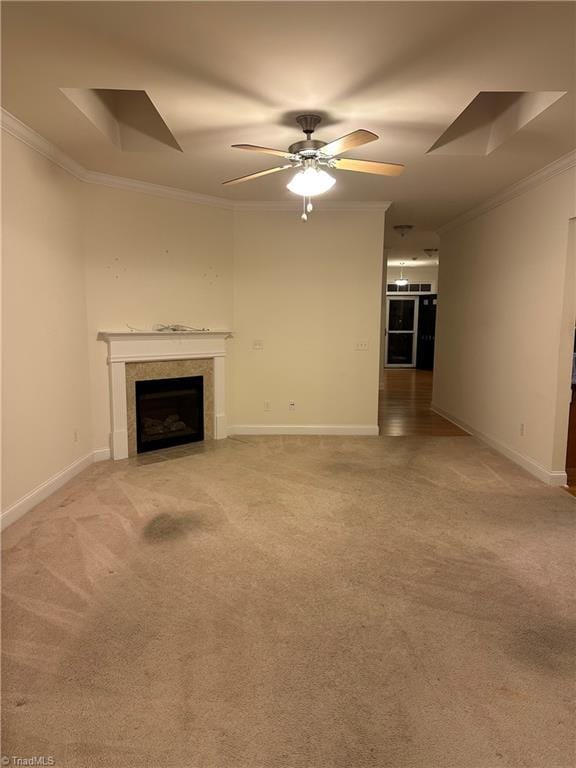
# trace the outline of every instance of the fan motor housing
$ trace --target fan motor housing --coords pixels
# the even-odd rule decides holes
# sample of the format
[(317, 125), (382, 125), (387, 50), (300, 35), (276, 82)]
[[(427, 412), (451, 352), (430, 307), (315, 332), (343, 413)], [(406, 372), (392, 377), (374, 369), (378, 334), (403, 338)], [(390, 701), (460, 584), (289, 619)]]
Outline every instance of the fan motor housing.
[(303, 153), (307, 151), (311, 153), (320, 150), (327, 143), (319, 140), (307, 139), (295, 143), (290, 146), (288, 151), (293, 154)]

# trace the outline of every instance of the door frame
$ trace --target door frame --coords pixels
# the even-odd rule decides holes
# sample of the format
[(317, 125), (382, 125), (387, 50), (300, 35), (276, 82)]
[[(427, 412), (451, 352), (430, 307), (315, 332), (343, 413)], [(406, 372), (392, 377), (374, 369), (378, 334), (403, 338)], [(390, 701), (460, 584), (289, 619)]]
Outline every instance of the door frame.
[[(385, 344), (384, 367), (389, 368), (415, 368), (417, 360), (417, 343), (418, 327), (419, 295), (413, 294), (393, 296), (387, 295), (386, 300)], [(412, 300), (414, 303), (414, 310), (412, 356), (412, 363), (408, 364), (396, 364), (388, 362), (388, 338), (390, 333), (406, 333), (409, 331), (394, 331), (390, 332), (388, 328), (389, 320), (390, 302), (394, 300)]]

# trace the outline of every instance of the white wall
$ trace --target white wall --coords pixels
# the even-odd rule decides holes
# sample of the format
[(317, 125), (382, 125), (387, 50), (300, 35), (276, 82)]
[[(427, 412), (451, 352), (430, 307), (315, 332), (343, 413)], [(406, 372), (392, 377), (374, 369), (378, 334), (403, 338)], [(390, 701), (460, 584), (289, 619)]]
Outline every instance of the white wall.
[[(234, 345), (232, 391), (232, 416), (234, 425), (282, 425), (297, 431), (299, 426), (329, 425), (332, 429), (362, 427), (375, 432), (377, 425), (378, 375), (384, 220), (383, 211), (316, 211), (305, 225), (295, 212), (244, 211), (235, 213), (234, 240)], [(359, 352), (354, 349), (357, 342), (368, 342), (368, 351)], [(263, 349), (253, 350), (253, 341), (262, 341)], [(288, 400), (295, 400), (296, 410), (288, 411)], [(270, 401), (270, 411), (264, 411), (264, 401)]]
[(80, 182), (10, 135), (4, 134), (2, 150), (3, 170), (3, 431), (3, 509), (8, 509), (24, 496), (92, 451), (89, 397), (88, 360), (86, 345), (86, 311), (79, 211)]
[(569, 219), (575, 212), (573, 171), (566, 171), (441, 236), (436, 356), (433, 404), (458, 422), (468, 426), (548, 482), (563, 482), (569, 397), (571, 349), (575, 316), (574, 303), (575, 285), (573, 248), (568, 245)]
[(88, 322), (87, 346), (90, 352), (92, 416), (95, 450), (107, 448), (109, 444), (110, 422), (106, 344), (96, 339), (99, 330), (125, 330), (127, 324), (146, 330), (159, 323), (177, 323), (213, 329), (229, 329), (232, 325), (232, 213), (228, 210), (95, 185), (83, 184), (83, 239), (86, 267)]

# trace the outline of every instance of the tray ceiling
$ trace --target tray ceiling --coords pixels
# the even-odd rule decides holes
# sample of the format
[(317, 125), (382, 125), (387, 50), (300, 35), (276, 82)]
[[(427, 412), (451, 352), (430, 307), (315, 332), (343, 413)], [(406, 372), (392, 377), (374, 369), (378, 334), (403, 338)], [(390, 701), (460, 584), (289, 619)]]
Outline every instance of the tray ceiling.
[[(364, 201), (393, 200), (392, 217), (432, 229), (574, 148), (574, 4), (549, 2), (485, 3), (389, 3), (323, 2), (319, 3), (5, 2), (2, 7), (3, 106), (88, 169), (236, 200), (290, 200), (285, 180), (270, 175), (250, 184), (222, 188), (221, 181), (254, 171), (255, 158), (229, 148), (232, 143), (254, 143), (283, 149), (301, 137), (293, 115), (307, 111), (320, 112), (324, 118), (317, 138), (327, 141), (361, 127), (376, 132), (380, 139), (350, 156), (406, 164), (405, 174), (398, 178), (371, 177), (365, 174), (342, 174), (326, 199)], [(480, 144), (485, 150), (470, 154), (446, 153), (446, 135), (480, 93), (501, 91), (528, 95), (512, 120), (500, 122), (505, 141)], [(136, 93), (150, 130), (142, 131), (155, 145), (121, 139), (130, 111), (100, 97), (107, 133), (69, 95), (82, 94), (81, 101), (113, 91)], [(542, 109), (544, 92), (567, 93)], [(517, 129), (512, 128), (527, 113), (535, 113)]]

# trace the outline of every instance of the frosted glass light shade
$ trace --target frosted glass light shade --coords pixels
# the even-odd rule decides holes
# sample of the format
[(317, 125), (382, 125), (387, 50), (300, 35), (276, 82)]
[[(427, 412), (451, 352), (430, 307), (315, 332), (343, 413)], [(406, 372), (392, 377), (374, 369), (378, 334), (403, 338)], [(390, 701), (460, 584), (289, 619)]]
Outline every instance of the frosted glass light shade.
[(405, 278), (399, 278), (394, 281), (397, 286), (404, 286), (408, 285), (408, 280)]
[(298, 172), (286, 186), (293, 193), (303, 196), (310, 197), (324, 193), (334, 185), (337, 180), (325, 171), (310, 167)]

